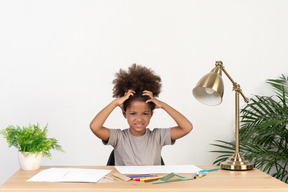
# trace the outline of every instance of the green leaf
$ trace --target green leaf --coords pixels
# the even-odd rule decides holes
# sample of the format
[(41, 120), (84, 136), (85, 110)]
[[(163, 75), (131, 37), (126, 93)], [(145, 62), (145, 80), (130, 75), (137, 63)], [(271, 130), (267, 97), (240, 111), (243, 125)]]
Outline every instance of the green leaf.
[[(255, 167), (266, 172), (274, 177), (288, 183), (288, 109), (287, 105), (288, 89), (288, 78), (283, 75), (278, 79), (268, 79), (266, 83), (270, 84), (275, 92), (271, 97), (255, 95), (250, 101), (240, 112), (241, 118), (239, 134), (240, 142), (240, 152), (248, 161), (255, 163)], [(219, 154), (214, 163), (218, 165), (227, 159), (234, 151), (235, 146), (233, 141), (226, 141), (216, 140), (212, 145), (221, 149), (212, 151)]]
[(44, 130), (41, 129), (39, 123), (30, 125), (32, 124), (28, 123), (30, 124), (26, 127), (19, 128), (21, 127), (17, 125), (16, 126), (10, 125), (5, 129), (1, 130), (0, 133), (1, 134), (3, 135), (7, 142), (9, 147), (14, 147), (18, 149), (19, 151), (24, 152), (30, 152), (38, 154), (39, 152), (43, 152), (43, 155), (47, 157), (51, 158), (51, 155), (50, 150), (57, 150), (63, 152), (65, 152), (64, 151), (61, 146), (55, 138), (48, 138), (47, 136), (48, 128), (48, 124), (42, 129)]

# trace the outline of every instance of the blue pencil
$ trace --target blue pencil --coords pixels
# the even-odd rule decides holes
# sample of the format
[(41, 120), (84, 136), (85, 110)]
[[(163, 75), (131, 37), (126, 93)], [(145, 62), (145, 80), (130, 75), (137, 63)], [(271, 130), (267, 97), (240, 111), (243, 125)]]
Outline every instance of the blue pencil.
[(209, 169), (198, 171), (202, 173), (205, 172), (215, 171), (219, 170), (219, 168), (215, 168), (213, 169)]

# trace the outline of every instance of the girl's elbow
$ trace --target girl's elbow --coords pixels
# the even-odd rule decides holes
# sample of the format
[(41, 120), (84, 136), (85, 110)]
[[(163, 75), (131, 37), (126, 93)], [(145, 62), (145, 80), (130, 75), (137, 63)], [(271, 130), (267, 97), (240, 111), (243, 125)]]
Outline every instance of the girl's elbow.
[(96, 127), (93, 123), (92, 121), (89, 126), (92, 132), (96, 133), (97, 132), (97, 128)]
[(89, 125), (90, 128), (93, 132), (93, 124), (92, 121)]
[(187, 132), (187, 134), (192, 131), (193, 127), (192, 123), (189, 123), (186, 128)]
[(184, 127), (182, 127), (183, 135), (184, 136), (188, 134), (192, 131), (193, 127), (194, 126), (190, 123)]

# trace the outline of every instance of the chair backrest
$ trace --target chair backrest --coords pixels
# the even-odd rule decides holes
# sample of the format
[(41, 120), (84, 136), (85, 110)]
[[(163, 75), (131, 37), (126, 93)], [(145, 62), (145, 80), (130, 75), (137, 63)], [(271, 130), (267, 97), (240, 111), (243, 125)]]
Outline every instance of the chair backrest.
[[(107, 166), (115, 166), (115, 165), (114, 150), (112, 150), (110, 154), (109, 158), (107, 162)], [(162, 157), (161, 158), (161, 165), (165, 165), (165, 164)]]
[(114, 150), (112, 150), (110, 154), (109, 158), (107, 162), (107, 166), (115, 166), (114, 152)]

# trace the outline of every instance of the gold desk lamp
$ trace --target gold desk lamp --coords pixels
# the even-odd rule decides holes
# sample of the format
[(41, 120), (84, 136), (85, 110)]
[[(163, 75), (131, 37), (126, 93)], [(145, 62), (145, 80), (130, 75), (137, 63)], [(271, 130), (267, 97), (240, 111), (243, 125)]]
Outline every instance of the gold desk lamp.
[(222, 61), (216, 61), (216, 66), (212, 71), (201, 78), (193, 90), (193, 94), (196, 99), (202, 103), (208, 105), (219, 105), (222, 101), (224, 90), (224, 86), (223, 81), (221, 76), (223, 71), (233, 84), (233, 89), (235, 92), (235, 114), (236, 118), (235, 125), (235, 151), (234, 155), (224, 162), (220, 164), (220, 168), (228, 170), (250, 170), (254, 168), (254, 165), (245, 159), (239, 152), (239, 93), (243, 97), (246, 103), (250, 102), (244, 95), (240, 89), (240, 85), (233, 81), (233, 80), (229, 75), (224, 68)]

